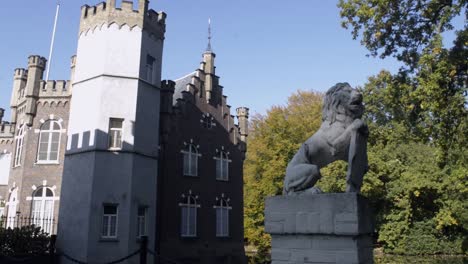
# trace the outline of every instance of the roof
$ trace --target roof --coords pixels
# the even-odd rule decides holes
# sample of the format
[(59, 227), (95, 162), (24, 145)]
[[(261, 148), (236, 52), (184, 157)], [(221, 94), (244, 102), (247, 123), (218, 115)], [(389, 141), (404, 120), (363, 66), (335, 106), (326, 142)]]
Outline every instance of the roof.
[(182, 98), (182, 92), (185, 91), (186, 91), (187, 84), (190, 84), (193, 76), (194, 77), (196, 73), (197, 72), (193, 72), (185, 76), (175, 80), (175, 87), (173, 99), (173, 104), (176, 104), (177, 100), (177, 99)]

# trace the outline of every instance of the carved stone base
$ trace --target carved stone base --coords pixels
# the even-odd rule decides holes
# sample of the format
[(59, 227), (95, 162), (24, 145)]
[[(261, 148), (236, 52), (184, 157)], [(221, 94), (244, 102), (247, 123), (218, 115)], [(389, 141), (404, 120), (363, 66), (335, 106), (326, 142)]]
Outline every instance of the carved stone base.
[(373, 224), (373, 218), (368, 205), (367, 199), (355, 193), (328, 193), (324, 194), (291, 196), (279, 196), (267, 198), (265, 205), (265, 231), (272, 235), (272, 264), (301, 263), (373, 263), (372, 233), (374, 229)]

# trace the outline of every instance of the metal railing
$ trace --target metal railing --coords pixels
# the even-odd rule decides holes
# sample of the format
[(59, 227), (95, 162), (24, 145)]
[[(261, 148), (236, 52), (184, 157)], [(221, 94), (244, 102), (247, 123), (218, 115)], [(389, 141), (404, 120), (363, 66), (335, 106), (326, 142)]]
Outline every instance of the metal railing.
[(43, 232), (51, 235), (56, 234), (57, 221), (53, 218), (48, 218), (28, 217), (18, 214), (12, 217), (0, 216), (0, 228), (5, 228), (3, 229), (11, 228), (11, 229), (24, 227), (33, 225), (36, 227), (40, 227)]

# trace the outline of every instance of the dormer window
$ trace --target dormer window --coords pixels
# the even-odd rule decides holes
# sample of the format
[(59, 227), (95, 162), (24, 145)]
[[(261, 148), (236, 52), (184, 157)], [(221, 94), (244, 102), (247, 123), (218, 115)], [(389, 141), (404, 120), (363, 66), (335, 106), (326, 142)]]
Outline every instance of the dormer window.
[(201, 117), (200, 122), (204, 128), (211, 129), (211, 128), (216, 126), (216, 123), (214, 122), (214, 118), (211, 114), (207, 113), (205, 113), (202, 115), (202, 119)]

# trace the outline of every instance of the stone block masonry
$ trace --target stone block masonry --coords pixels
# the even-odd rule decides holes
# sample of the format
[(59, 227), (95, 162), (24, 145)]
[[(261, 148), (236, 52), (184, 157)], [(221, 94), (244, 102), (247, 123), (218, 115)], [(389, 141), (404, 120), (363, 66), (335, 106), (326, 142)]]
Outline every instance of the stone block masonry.
[(372, 235), (374, 228), (372, 214), (368, 205), (367, 199), (356, 193), (332, 193), (326, 194), (268, 197), (265, 204), (265, 231), (272, 235), (272, 264), (295, 263), (373, 263)]

